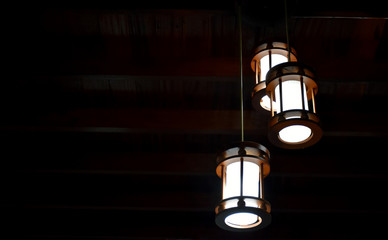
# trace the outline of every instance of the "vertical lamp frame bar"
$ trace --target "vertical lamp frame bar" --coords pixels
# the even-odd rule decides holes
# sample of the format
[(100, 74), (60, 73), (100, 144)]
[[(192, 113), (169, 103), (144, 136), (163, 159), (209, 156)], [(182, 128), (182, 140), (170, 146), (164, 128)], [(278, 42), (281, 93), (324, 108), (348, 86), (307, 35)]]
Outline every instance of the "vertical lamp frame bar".
[(280, 101), (280, 112), (283, 112), (283, 93), (282, 84), (283, 86), (282, 82), (282, 78), (280, 76), (278, 85), (279, 87), (279, 98), (281, 99), (276, 99)]
[(222, 199), (224, 199), (224, 193), (226, 186), (226, 166), (222, 166), (221, 170), (222, 182), (221, 198)]
[(274, 98), (273, 93), (274, 93), (272, 90), (270, 93), (269, 91), (270, 97), (270, 101), (271, 115), (273, 118), (274, 114), (274, 107), (273, 104), (274, 106), (273, 102)]
[(261, 74), (261, 70), (259, 73), (259, 68), (260, 62), (256, 60), (255, 61), (255, 83), (258, 84), (259, 82), (259, 75)]
[[(302, 109), (305, 110), (306, 110), (304, 98), (304, 90), (305, 92), (304, 87), (304, 85), (303, 76), (300, 76), (300, 83), (301, 93)], [(307, 98), (307, 93), (306, 96)]]
[(316, 114), (316, 110), (315, 99), (315, 93), (316, 89), (314, 87), (311, 92), (311, 97), (313, 109), (313, 113)]
[(244, 174), (244, 158), (242, 155), (240, 158), (240, 197), (243, 197), (243, 191), (244, 189), (243, 190), (244, 178), (243, 180)]
[(257, 196), (261, 199), (264, 199), (264, 195), (263, 180), (264, 179), (263, 174), (263, 163), (260, 163), (259, 166), (259, 196)]

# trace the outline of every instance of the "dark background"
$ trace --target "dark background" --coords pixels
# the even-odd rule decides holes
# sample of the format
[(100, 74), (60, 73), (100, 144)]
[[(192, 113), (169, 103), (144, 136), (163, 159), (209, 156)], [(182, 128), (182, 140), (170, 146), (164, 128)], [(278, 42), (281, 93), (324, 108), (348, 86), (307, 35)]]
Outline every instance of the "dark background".
[(387, 216), (387, 150), (388, 36), (387, 11), (383, 1), (352, 2), (292, 0), (288, 2), (290, 42), (297, 52), (300, 60), (316, 69), (318, 86), (317, 111), (322, 122), (323, 138), (315, 146), (300, 150), (285, 150), (274, 147), (267, 140), (269, 112), (257, 112), (251, 107), (250, 96), (254, 83), (254, 74), (250, 67), (253, 49), (267, 40), (286, 41), (283, 1), (242, 1), (245, 140), (260, 142), (271, 151), (271, 173), (265, 180), (265, 197), (272, 205), (272, 223), (268, 228), (252, 233), (232, 233), (219, 229), (214, 222), (214, 209), (221, 196), (220, 182), (215, 173), (217, 152), (224, 146), (240, 140), (240, 106), (239, 49), (236, 5), (235, 1), (207, 1), (189, 0), (177, 2), (168, 1), (84, 2), (58, 1), (46, 3), (17, 3), (2, 8), (3, 44), (0, 133), (1, 141), (1, 204), (4, 222), (1, 233), (5, 238), (44, 239), (277, 239), (380, 239), (386, 235)]

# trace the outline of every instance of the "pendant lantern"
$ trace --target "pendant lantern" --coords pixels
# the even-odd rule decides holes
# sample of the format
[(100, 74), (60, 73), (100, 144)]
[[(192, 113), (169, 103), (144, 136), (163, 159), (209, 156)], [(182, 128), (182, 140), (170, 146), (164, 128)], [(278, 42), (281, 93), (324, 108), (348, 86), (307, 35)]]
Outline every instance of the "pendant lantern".
[(217, 160), (218, 165), (216, 170), (217, 174), (222, 180), (222, 199), (215, 210), (216, 214), (216, 224), (221, 228), (226, 230), (242, 232), (260, 229), (266, 227), (271, 221), (271, 206), (264, 198), (264, 190), (263, 179), (270, 173), (269, 157), (270, 159), (269, 151), (263, 146), (257, 143), (251, 142), (242, 142), (237, 146), (231, 147), (219, 154)]
[(253, 107), (257, 110), (265, 110), (270, 111), (270, 100), (266, 92), (266, 76), (269, 70), (273, 67), (279, 64), (290, 61), (295, 62), (297, 61), (296, 52), (293, 48), (288, 49), (288, 45), (286, 43), (278, 42), (271, 42), (262, 44), (255, 49), (254, 56), (251, 61), (251, 68), (255, 73), (255, 86), (252, 93), (252, 103)]
[(318, 90), (317, 84), (314, 80), (314, 74), (311, 68), (298, 62), (287, 62), (278, 65), (269, 70), (266, 77), (266, 89), (267, 93), (270, 98), (271, 112), (272, 117), (269, 123), (269, 131), (268, 136), (272, 144), (282, 148), (293, 149), (309, 147), (319, 141), (322, 135), (322, 130), (320, 126), (320, 121), (316, 113), (316, 109), (315, 96)]

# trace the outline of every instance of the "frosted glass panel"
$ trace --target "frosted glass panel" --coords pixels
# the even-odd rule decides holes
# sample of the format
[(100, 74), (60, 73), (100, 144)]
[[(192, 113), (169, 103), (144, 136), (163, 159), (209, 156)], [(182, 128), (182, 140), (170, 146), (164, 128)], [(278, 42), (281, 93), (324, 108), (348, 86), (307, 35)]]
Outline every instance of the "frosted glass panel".
[(242, 212), (243, 213), (238, 213), (232, 214), (225, 219), (225, 223), (233, 227), (244, 226), (251, 225), (257, 223), (259, 219), (257, 215), (252, 213)]
[(311, 129), (308, 127), (301, 125), (294, 125), (286, 127), (279, 132), (279, 136), (282, 141), (292, 143), (296, 143), (304, 141), (310, 137), (311, 135)]
[[(259, 191), (259, 167), (257, 164), (250, 162), (244, 162), (243, 185), (243, 195), (246, 196), (258, 197)], [(225, 183), (225, 187), (223, 191), (223, 199), (233, 197), (240, 196), (240, 168), (241, 162), (235, 162), (226, 166), (226, 172), (225, 176), (226, 180)]]
[[(269, 59), (269, 55), (267, 55), (260, 59), (260, 68), (261, 70), (260, 81), (265, 81), (266, 79), (266, 75), (270, 69)], [(272, 61), (271, 66), (273, 67), (277, 65), (288, 61), (287, 57), (284, 56), (279, 54), (272, 54), (271, 59)]]
[[(282, 90), (283, 96), (282, 100), (283, 102), (283, 111), (285, 111), (295, 109), (299, 110), (303, 109), (301, 92), (301, 88), (300, 81), (294, 80), (288, 80), (290, 81), (286, 81), (282, 82)], [(280, 93), (279, 84), (275, 89), (275, 96), (276, 100), (275, 104), (276, 108), (274, 108), (278, 111), (280, 111)], [(305, 106), (305, 110), (308, 110), (308, 105), (306, 93), (306, 87), (304, 83), (303, 84), (303, 89), (304, 87), (303, 95), (303, 99)]]
[(244, 166), (243, 187), (243, 195), (246, 196), (258, 197), (259, 189), (259, 167), (257, 164), (250, 162), (244, 162)]
[(232, 163), (227, 166), (226, 167), (226, 172), (225, 177), (226, 179), (225, 184), (225, 188), (223, 191), (223, 199), (224, 199), (241, 195), (240, 194), (240, 162), (234, 162), (236, 163)]
[(286, 62), (288, 62), (287, 56), (286, 58), (285, 56), (278, 54), (272, 54), (272, 67), (273, 67), (279, 64)]

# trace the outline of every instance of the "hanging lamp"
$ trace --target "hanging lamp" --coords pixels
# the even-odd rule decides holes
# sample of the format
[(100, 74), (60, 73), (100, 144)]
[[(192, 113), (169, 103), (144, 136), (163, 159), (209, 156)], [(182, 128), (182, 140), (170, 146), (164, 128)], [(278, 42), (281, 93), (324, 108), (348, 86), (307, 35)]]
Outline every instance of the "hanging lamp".
[(218, 155), (216, 172), (222, 181), (222, 195), (221, 200), (215, 209), (216, 216), (215, 221), (220, 228), (231, 231), (245, 232), (263, 228), (271, 223), (271, 206), (264, 198), (264, 190), (263, 179), (270, 173), (269, 157), (270, 159), (269, 151), (263, 146), (257, 143), (244, 141), (244, 125), (243, 84), (242, 61), (242, 41), (241, 18), (241, 9), (238, 5), (239, 19), (240, 49), (240, 100), (241, 108), (241, 142), (224, 150)]
[(251, 68), (255, 73), (255, 86), (252, 93), (252, 105), (257, 111), (264, 110), (270, 111), (270, 100), (267, 94), (266, 89), (266, 76), (269, 70), (273, 67), (279, 64), (290, 61), (295, 62), (297, 61), (296, 53), (293, 48), (288, 48), (288, 45), (286, 43), (278, 42), (270, 42), (259, 45), (255, 50), (253, 57), (251, 61)]
[(271, 113), (272, 117), (269, 123), (269, 129), (268, 136), (272, 144), (282, 148), (293, 149), (309, 147), (319, 141), (322, 136), (322, 130), (320, 126), (320, 121), (316, 113), (315, 96), (318, 90), (317, 84), (314, 80), (314, 74), (311, 68), (298, 62), (287, 62), (278, 65), (270, 69), (266, 77), (266, 91), (271, 100)]
[(266, 76), (266, 92), (270, 99), (270, 106), (272, 118), (270, 119), (269, 126), (268, 136), (271, 143), (279, 147), (289, 149), (295, 149), (308, 147), (318, 142), (322, 136), (322, 130), (320, 126), (320, 121), (316, 113), (315, 95), (317, 94), (318, 88), (314, 79), (315, 75), (313, 71), (310, 67), (299, 62), (292, 61), (292, 51), (289, 42), (287, 7), (287, 0), (284, 0), (286, 33), (288, 53), (288, 61), (272, 67), (268, 72)]
[(263, 146), (257, 143), (251, 142), (242, 142), (238, 145), (227, 149), (219, 154), (217, 160), (218, 165), (216, 170), (217, 174), (222, 180), (222, 199), (217, 206), (215, 210), (216, 214), (216, 223), (220, 228), (231, 231), (238, 231), (242, 232), (256, 230), (263, 228), (270, 224), (271, 220), (271, 206), (269, 202), (264, 199), (264, 192), (263, 179), (270, 173), (269, 157), (270, 159), (269, 151)]

